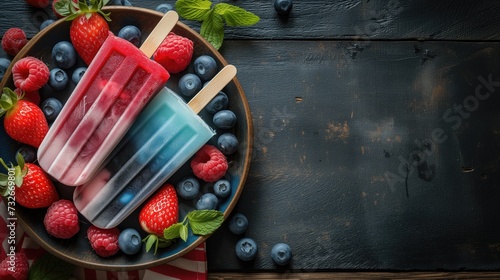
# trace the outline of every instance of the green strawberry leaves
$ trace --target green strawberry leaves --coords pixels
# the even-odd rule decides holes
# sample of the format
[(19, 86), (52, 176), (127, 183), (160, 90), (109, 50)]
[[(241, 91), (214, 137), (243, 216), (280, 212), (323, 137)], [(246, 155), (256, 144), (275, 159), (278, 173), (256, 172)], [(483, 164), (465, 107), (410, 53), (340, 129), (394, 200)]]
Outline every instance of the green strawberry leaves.
[(239, 7), (226, 3), (218, 3), (212, 6), (212, 2), (207, 0), (177, 0), (175, 6), (176, 10), (180, 16), (188, 20), (198, 21), (202, 21), (200, 35), (206, 39), (217, 49), (221, 47), (224, 37), (224, 26), (226, 25), (231, 27), (244, 26), (250, 26), (256, 24), (260, 19), (258, 16)]
[(54, 7), (59, 14), (65, 17), (67, 21), (70, 21), (82, 14), (86, 15), (87, 19), (91, 17), (92, 13), (96, 12), (103, 16), (107, 21), (112, 21), (109, 17), (109, 13), (105, 13), (101, 10), (110, 0), (79, 0), (78, 3), (75, 3), (71, 0), (61, 0), (56, 3)]
[(0, 173), (0, 195), (4, 196), (8, 196), (13, 189), (13, 185), (19, 187), (22, 185), (24, 176), (27, 174), (28, 170), (27, 168), (24, 168), (25, 162), (23, 156), (18, 152), (16, 156), (17, 165), (14, 166), (11, 162), (9, 167), (1, 157), (0, 159), (0, 163), (5, 169), (9, 171), (8, 174)]
[(21, 97), (16, 94), (12, 89), (6, 87), (2, 89), (2, 93), (0, 97), (0, 117), (13, 108), (17, 101), (23, 97), (21, 95)]
[(217, 229), (218, 229), (223, 222), (224, 216), (222, 212), (217, 210), (193, 210), (187, 214), (183, 221), (172, 225), (164, 230), (163, 237), (159, 237), (151, 234), (142, 240), (146, 243), (146, 253), (154, 247), (155, 248), (154, 253), (156, 254), (158, 248), (162, 248), (170, 246), (174, 241), (180, 238), (185, 242), (187, 241), (189, 234), (189, 230), (190, 228), (193, 234), (202, 236), (211, 234)]

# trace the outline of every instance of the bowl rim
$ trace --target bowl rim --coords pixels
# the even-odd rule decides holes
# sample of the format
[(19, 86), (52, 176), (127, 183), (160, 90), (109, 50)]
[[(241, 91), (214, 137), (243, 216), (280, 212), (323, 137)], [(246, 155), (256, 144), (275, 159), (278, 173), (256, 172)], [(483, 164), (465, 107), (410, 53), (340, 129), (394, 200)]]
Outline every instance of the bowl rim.
[[(19, 216), (17, 220), (24, 231), (39, 245), (48, 252), (68, 262), (78, 266), (99, 270), (118, 271), (126, 271), (143, 269), (167, 263), (182, 256), (197, 247), (208, 239), (211, 235), (200, 236), (188, 246), (182, 250), (169, 256), (138, 264), (117, 265), (103, 264), (82, 260), (63, 253), (52, 247)], [(241, 156), (244, 160), (239, 185), (233, 198), (224, 212), (224, 222), (228, 217), (234, 208), (239, 200), (248, 176), (252, 156), (254, 131), (252, 117), (249, 104), (243, 89), (236, 75), (232, 81), (238, 92), (242, 101), (243, 109), (247, 118), (246, 129), (246, 133), (249, 139), (246, 143), (247, 149)], [(12, 65), (23, 57), (27, 56), (28, 52), (38, 39), (46, 35), (51, 29), (59, 26), (66, 20), (62, 18), (57, 20), (49, 26), (35, 34), (14, 58), (13, 58), (0, 83), (0, 88), (4, 88), (8, 80), (12, 75)], [(180, 28), (190, 36), (199, 38), (207, 47), (210, 51), (224, 66), (228, 64), (222, 55), (205, 39), (197, 32), (190, 27), (179, 20), (176, 24), (176, 27)], [(158, 17), (158, 21), (163, 15), (163, 13), (148, 8), (129, 6), (105, 6), (102, 11), (111, 12), (111, 17), (113, 11), (135, 12), (139, 12)]]

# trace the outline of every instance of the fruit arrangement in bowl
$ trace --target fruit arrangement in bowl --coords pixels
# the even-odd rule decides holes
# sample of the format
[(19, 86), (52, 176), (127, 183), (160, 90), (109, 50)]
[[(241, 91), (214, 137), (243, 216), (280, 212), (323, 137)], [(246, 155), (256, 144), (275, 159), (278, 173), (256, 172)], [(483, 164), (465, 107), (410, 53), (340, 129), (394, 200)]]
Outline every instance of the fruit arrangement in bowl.
[[(178, 258), (206, 240), (229, 215), (238, 200), (248, 174), (252, 144), (252, 127), (250, 111), (243, 91), (235, 75), (237, 71), (199, 34), (181, 22), (174, 22), (172, 30), (163, 36), (156, 47), (147, 49), (156, 27), (168, 16), (159, 12), (138, 7), (104, 7), (102, 11), (103, 18), (109, 17), (108, 30), (96, 32), (97, 47), (78, 40), (87, 36), (81, 33), (85, 28), (76, 16), (70, 20), (61, 19), (45, 28), (28, 42), (12, 61), (2, 81), (0, 140), (2, 164), (6, 174), (15, 173), (15, 180), (7, 182), (3, 192), (6, 202), (15, 197), (15, 213), (22, 228), (46, 250), (74, 264), (104, 270), (127, 270), (145, 268)], [(198, 97), (209, 93), (202, 103)], [(140, 92), (148, 98), (138, 97)]]

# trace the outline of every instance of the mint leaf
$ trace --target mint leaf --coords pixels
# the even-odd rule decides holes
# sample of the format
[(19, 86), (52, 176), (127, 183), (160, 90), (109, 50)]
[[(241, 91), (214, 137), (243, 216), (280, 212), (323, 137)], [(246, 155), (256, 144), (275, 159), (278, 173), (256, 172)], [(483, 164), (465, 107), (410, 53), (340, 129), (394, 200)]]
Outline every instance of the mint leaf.
[(224, 3), (219, 3), (214, 6), (214, 12), (219, 15), (223, 17), (227, 25), (232, 27), (237, 26), (250, 26), (255, 24), (261, 19), (256, 15), (244, 9), (230, 4)]
[(73, 265), (70, 264), (56, 257), (49, 253), (45, 253), (32, 264), (29, 271), (28, 279), (33, 280), (43, 280), (47, 279), (56, 280), (66, 280), (71, 277), (73, 270)]
[(186, 226), (181, 223), (176, 223), (165, 229), (163, 233), (165, 239), (169, 240), (178, 238), (182, 235), (181, 234), (182, 227), (184, 227)]
[(158, 237), (153, 234), (150, 234), (142, 240), (142, 241), (146, 243), (145, 246), (146, 253), (147, 251), (148, 253), (153, 246), (155, 247), (154, 254), (156, 254), (158, 247)]
[(219, 228), (223, 221), (224, 217), (222, 211), (212, 210), (195, 210), (188, 213), (189, 224), (193, 233), (197, 235), (207, 235), (212, 233), (218, 228)]
[(188, 233), (189, 231), (187, 226), (183, 225), (183, 227), (181, 227), (180, 232), (180, 238), (185, 242), (186, 242), (188, 237)]
[(208, 16), (211, 10), (212, 2), (205, 0), (178, 0), (175, 4), (175, 8), (178, 14), (182, 17), (188, 20), (201, 21), (205, 20)]
[(222, 16), (218, 15), (212, 11), (208, 17), (203, 21), (201, 26), (200, 35), (213, 45), (215, 49), (219, 49), (223, 43), (224, 33), (224, 24)]

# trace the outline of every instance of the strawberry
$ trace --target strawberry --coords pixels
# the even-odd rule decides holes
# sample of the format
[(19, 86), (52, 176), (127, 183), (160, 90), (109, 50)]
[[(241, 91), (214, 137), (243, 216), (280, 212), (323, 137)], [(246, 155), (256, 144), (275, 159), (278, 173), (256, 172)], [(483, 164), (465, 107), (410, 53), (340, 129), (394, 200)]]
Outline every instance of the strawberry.
[(89, 65), (99, 50), (109, 34), (109, 26), (107, 21), (110, 21), (109, 14), (102, 11), (104, 4), (103, 0), (90, 0), (90, 6), (86, 2), (86, 0), (79, 0), (77, 4), (68, 0), (60, 0), (62, 1), (66, 1), (67, 4), (65, 8), (59, 7), (64, 5), (58, 5), (55, 7), (57, 13), (65, 17), (67, 21), (72, 21), (70, 27), (70, 39), (76, 51), (86, 64)]
[(29, 101), (21, 99), (15, 92), (8, 88), (3, 88), (3, 93), (0, 99), (0, 116), (5, 115), (4, 122), (4, 128), (7, 134), (13, 139), (22, 143), (38, 148), (49, 129), (47, 121), (41, 109), (33, 103)]
[(8, 255), (1, 261), (0, 266), (0, 279), (24, 280), (28, 278), (29, 268), (29, 262), (24, 252), (17, 252), (14, 254)]
[[(59, 199), (59, 196), (52, 181), (51, 181), (49, 177), (38, 165), (31, 163), (25, 163), (21, 154), (17, 154), (16, 160), (18, 165), (14, 166), (12, 163), (10, 167), (0, 158), (0, 164), (4, 166), (9, 171), (9, 175), (1, 174), (0, 178), (0, 189), (3, 196), (15, 196), (16, 202), (21, 205), (27, 208), (46, 208)], [(12, 170), (14, 174), (10, 174)]]
[(148, 244), (146, 248), (151, 248), (151, 244), (155, 244), (155, 253), (158, 246), (162, 247), (163, 245), (168, 246), (169, 244), (163, 243), (163, 232), (165, 229), (178, 222), (179, 210), (178, 200), (176, 191), (173, 185), (167, 183), (160, 188), (143, 206), (139, 214), (139, 221), (141, 228), (149, 234), (144, 240)]

